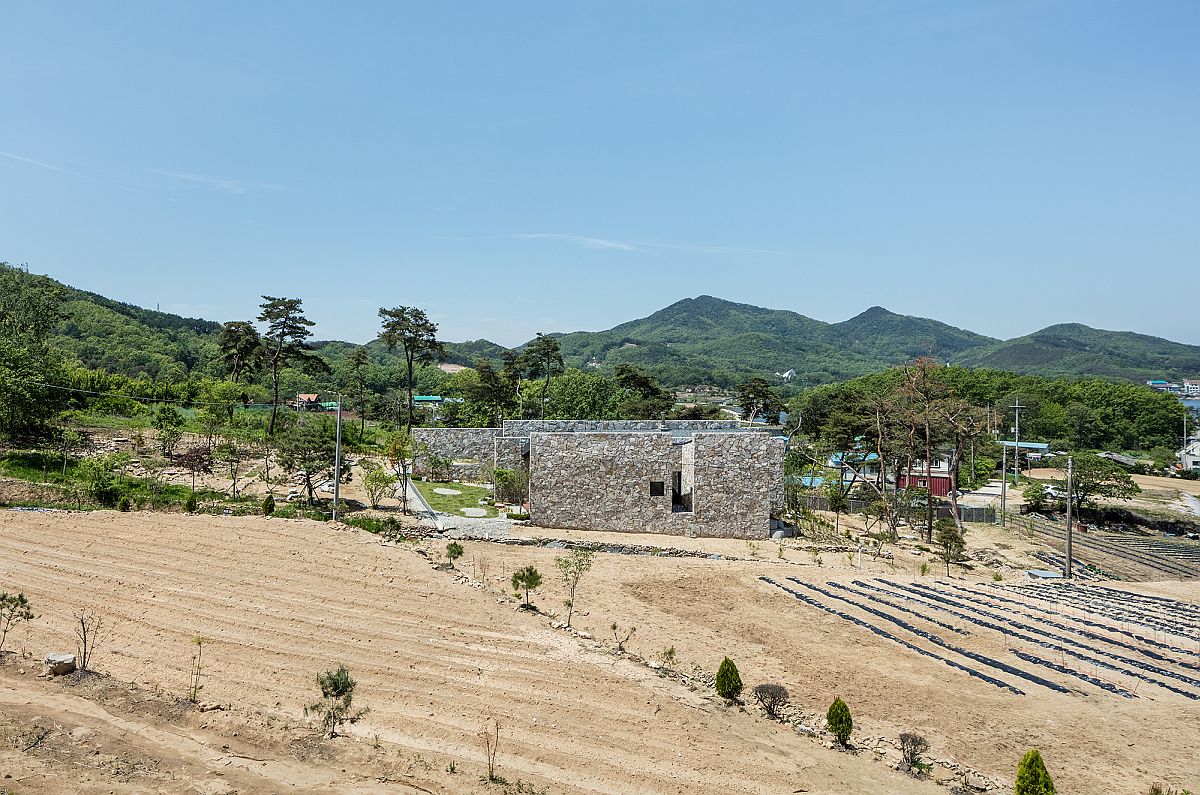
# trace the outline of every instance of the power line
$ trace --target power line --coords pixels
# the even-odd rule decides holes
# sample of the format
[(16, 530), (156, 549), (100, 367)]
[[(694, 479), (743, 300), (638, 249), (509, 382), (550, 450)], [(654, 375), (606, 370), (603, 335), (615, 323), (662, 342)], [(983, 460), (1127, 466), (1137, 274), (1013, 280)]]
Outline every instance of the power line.
[(271, 407), (272, 403), (244, 403), (238, 400), (224, 401), (183, 400), (158, 398), (75, 388), (18, 378), (10, 378), (6, 380), (33, 386), (75, 393), (106, 397), (116, 397), (145, 402), (184, 405), (210, 405), (227, 407), (231, 405), (240, 405), (246, 408), (252, 407)]

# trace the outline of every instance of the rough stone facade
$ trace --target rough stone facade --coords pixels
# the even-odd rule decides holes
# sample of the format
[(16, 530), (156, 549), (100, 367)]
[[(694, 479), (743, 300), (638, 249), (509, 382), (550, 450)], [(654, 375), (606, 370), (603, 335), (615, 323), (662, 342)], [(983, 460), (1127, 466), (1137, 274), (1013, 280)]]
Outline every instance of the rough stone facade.
[(529, 468), (531, 521), (544, 526), (615, 531), (748, 538), (769, 536), (771, 514), (784, 507), (783, 474), (784, 440), (759, 430), (739, 429), (735, 420), (665, 421), (568, 421), (506, 420), (501, 429), (414, 428), (415, 440), (444, 456), (490, 463), (501, 469)]
[(686, 440), (675, 439), (670, 432), (620, 433), (534, 433), (530, 440), (530, 515), (534, 524), (567, 528), (722, 537), (763, 538), (769, 535), (771, 513), (783, 505), (783, 440), (763, 433), (698, 433)]

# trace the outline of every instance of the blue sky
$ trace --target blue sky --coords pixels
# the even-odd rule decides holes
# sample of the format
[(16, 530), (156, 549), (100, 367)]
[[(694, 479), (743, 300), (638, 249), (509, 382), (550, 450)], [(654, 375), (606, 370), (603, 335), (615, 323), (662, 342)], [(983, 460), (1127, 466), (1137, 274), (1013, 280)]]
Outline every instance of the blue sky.
[(378, 306), (425, 306), (450, 341), (482, 337), (513, 345), (539, 332), (606, 328), (690, 296), (709, 294), (837, 322), (876, 304), (1006, 338), (1061, 321), (1149, 333), (1200, 345), (1200, 154), (1200, 4), (1193, 2), (840, 2), (836, 3), (558, 2), (511, 3), (8, 3), (0, 63), (0, 258), (121, 300), (217, 320), (251, 318), (262, 293), (302, 297), (320, 337), (365, 341), (376, 334)]

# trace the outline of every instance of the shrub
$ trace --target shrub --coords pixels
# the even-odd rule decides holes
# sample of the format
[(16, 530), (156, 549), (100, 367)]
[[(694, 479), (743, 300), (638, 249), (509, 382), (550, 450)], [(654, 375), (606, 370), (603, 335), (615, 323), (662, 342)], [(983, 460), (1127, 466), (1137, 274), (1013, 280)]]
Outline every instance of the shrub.
[(340, 665), (337, 669), (318, 674), (317, 680), (322, 696), (321, 700), (305, 708), (305, 714), (316, 713), (322, 717), (323, 736), (331, 738), (337, 736), (337, 731), (344, 723), (355, 723), (368, 713), (367, 709), (355, 710), (352, 705), (353, 695), (357, 682), (352, 678), (344, 665)]
[(447, 558), (450, 562), (451, 568), (454, 568), (454, 561), (461, 557), (464, 552), (462, 545), (454, 541), (447, 544), (445, 552)]
[(261, 507), (263, 515), (270, 516), (275, 512), (275, 500), (272, 494), (268, 494), (263, 500)]
[(743, 684), (736, 666), (732, 660), (726, 656), (720, 665), (715, 678), (715, 688), (718, 695), (729, 700), (737, 700), (743, 689)]
[(531, 516), (527, 513), (517, 513), (509, 512), (507, 515), (508, 519), (515, 521), (527, 521)]
[(926, 772), (931, 767), (923, 762), (922, 755), (929, 749), (929, 744), (925, 738), (913, 733), (901, 733), (899, 737), (903, 761), (915, 775), (920, 775)]
[(453, 465), (453, 459), (438, 454), (433, 452), (427, 452), (425, 456), (425, 466), (428, 477), (431, 481), (440, 482), (448, 482), (452, 479)]
[(191, 513), (196, 513), (198, 506), (196, 498), (194, 494), (189, 494), (185, 501), (184, 506), (186, 512)]
[(523, 504), (527, 495), (529, 478), (527, 469), (496, 469), (493, 474), (495, 486), (495, 495), (498, 500), (509, 503)]
[(774, 718), (778, 717), (778, 710), (787, 704), (789, 700), (788, 691), (783, 686), (774, 684), (760, 684), (755, 687), (752, 692), (755, 699), (760, 704), (770, 717)]
[(828, 729), (835, 737), (840, 745), (845, 746), (850, 738), (853, 728), (852, 716), (847, 704), (838, 696), (827, 710), (827, 717)]
[(1052, 780), (1037, 749), (1031, 749), (1023, 755), (1018, 766), (1014, 791), (1014, 795), (1054, 795), (1055, 788)]
[(127, 496), (121, 496), (117, 504), (118, 510), (122, 512), (129, 512), (132, 506), (131, 499)]

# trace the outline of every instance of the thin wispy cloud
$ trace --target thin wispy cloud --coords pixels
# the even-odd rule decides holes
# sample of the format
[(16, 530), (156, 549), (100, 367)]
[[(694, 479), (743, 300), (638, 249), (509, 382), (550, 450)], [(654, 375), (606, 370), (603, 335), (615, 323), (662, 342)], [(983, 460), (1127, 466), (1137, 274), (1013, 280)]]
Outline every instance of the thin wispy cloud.
[(86, 178), (85, 175), (51, 164), (5, 151), (0, 151), (0, 155), (11, 159), (61, 173)]
[(547, 240), (567, 242), (576, 244), (586, 248), (598, 250), (612, 250), (633, 251), (637, 248), (632, 244), (623, 242), (576, 235), (543, 233), (523, 234), (514, 235), (516, 239), (535, 240)]
[(220, 178), (194, 172), (184, 172), (160, 169), (156, 172), (163, 176), (197, 187), (204, 187), (217, 191), (230, 194), (243, 194), (250, 190), (261, 190), (280, 191), (285, 190), (282, 186), (270, 183), (248, 182), (237, 180)]
[(637, 241), (631, 244), (639, 247), (701, 253), (740, 253), (774, 255), (798, 255), (800, 252), (767, 249), (701, 244), (673, 243), (660, 243)]

